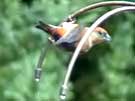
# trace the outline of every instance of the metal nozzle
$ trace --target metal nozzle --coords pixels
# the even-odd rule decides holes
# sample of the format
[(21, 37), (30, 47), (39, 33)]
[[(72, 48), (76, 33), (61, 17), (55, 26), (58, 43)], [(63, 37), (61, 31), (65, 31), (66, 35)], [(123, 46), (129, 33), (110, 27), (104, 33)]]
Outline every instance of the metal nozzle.
[(35, 76), (34, 74), (35, 78), (35, 81), (38, 82), (39, 82), (41, 76), (41, 72), (42, 72), (41, 68), (36, 68), (35, 71)]
[(65, 87), (64, 84), (60, 90), (60, 101), (65, 101), (66, 99), (67, 87)]

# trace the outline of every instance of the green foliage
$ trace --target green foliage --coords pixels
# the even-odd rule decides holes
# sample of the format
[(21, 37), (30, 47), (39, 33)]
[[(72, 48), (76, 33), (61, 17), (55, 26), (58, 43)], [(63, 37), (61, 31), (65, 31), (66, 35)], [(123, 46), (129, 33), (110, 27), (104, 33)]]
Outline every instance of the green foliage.
[[(93, 3), (101, 1), (102, 0), (91, 1), (93, 0), (84, 0), (80, 1), (76, 0), (36, 0), (1, 0), (0, 7), (0, 25), (1, 23), (0, 32), (0, 101), (58, 101), (59, 91), (62, 82), (64, 77), (66, 68), (69, 58), (69, 54), (61, 50), (51, 47), (47, 55), (47, 59), (43, 67), (43, 71), (41, 80), (38, 85), (34, 81), (33, 75), (36, 64), (40, 53), (41, 47), (45, 47), (47, 40), (47, 35), (41, 31), (37, 30), (34, 26), (38, 20), (42, 20), (48, 23), (57, 25), (68, 15), (80, 8)], [(102, 25), (108, 30), (112, 37), (112, 42), (108, 44), (103, 44), (95, 46), (88, 54), (79, 58), (75, 66), (72, 77), (72, 81), (71, 88), (73, 91), (69, 93), (68, 97), (74, 101), (134, 101), (135, 99), (134, 95), (135, 95), (135, 39), (135, 32), (134, 28), (135, 24), (134, 13), (125, 13), (111, 17), (109, 20)], [(112, 8), (101, 8), (93, 11), (78, 18), (80, 23), (89, 25), (102, 14), (106, 11)]]

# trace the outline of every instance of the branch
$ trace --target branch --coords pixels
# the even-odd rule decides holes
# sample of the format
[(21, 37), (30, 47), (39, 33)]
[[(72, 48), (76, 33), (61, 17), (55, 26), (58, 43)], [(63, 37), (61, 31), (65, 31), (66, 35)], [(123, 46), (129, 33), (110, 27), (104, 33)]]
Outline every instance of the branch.
[(123, 7), (117, 8), (106, 13), (99, 18), (93, 23), (85, 34), (80, 41), (74, 53), (68, 66), (68, 70), (66, 75), (65, 78), (65, 79), (60, 92), (60, 98), (64, 100), (66, 98), (66, 94), (67, 86), (71, 73), (74, 65), (78, 56), (83, 45), (87, 39), (89, 35), (93, 32), (96, 27), (99, 26), (99, 25), (110, 17), (118, 13), (120, 13), (124, 11), (135, 11), (135, 6), (126, 6), (128, 7)]
[(110, 6), (135, 6), (135, 3), (134, 2), (120, 1), (104, 1), (106, 2), (101, 2), (89, 5), (89, 6), (84, 7), (70, 15), (69, 15), (67, 19), (64, 20), (68, 22), (69, 20), (69, 22), (72, 21), (73, 21), (73, 19), (77, 17), (78, 16), (79, 16), (84, 13), (91, 10), (101, 7)]

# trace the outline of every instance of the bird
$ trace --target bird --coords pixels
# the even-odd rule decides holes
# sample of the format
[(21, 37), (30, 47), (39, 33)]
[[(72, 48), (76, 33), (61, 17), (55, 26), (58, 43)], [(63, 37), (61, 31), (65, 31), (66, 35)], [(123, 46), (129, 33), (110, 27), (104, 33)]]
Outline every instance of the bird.
[[(61, 23), (61, 24), (57, 26), (49, 24), (44, 23), (43, 21), (39, 21), (35, 28), (37, 28), (47, 33), (48, 33), (49, 36), (48, 39), (51, 43), (58, 46), (59, 47), (64, 49), (69, 52), (74, 52), (74, 51), (77, 47), (80, 41), (87, 31), (88, 31), (89, 27), (85, 27), (79, 24), (78, 24), (74, 21), (65, 21)], [(90, 34), (86, 41), (82, 47), (79, 55), (81, 55), (88, 52), (93, 46), (104, 42), (108, 42), (111, 41), (111, 37), (105, 29), (101, 27), (96, 27), (92, 33), (90, 33)], [(35, 80), (38, 82), (40, 79), (42, 69), (42, 65), (44, 58), (47, 54), (46, 47), (44, 51), (43, 49), (43, 52), (41, 52), (39, 60), (37, 66), (35, 70)], [(50, 46), (49, 44), (48, 46)]]
[[(86, 32), (88, 31), (89, 27), (85, 27), (81, 25), (74, 22), (64, 22), (62, 23), (58, 26), (53, 25), (44, 23), (43, 21), (39, 21), (39, 22), (36, 26), (36, 28), (43, 30), (43, 31), (48, 33), (49, 34), (49, 38), (48, 38), (52, 44), (56, 45), (66, 50), (67, 51), (73, 52), (76, 48), (78, 46), (79, 42)], [(111, 41), (111, 37), (105, 29), (101, 27), (96, 27), (94, 30), (89, 36), (81, 49), (81, 52), (79, 53), (85, 53), (89, 51), (93, 46), (104, 42), (108, 42)]]

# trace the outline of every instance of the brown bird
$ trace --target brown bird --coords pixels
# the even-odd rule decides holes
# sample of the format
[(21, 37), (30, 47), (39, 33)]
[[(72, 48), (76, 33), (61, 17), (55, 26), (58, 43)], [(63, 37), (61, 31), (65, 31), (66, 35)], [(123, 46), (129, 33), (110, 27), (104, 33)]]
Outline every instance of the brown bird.
[[(54, 44), (58, 46), (63, 48), (68, 51), (74, 51), (77, 46), (79, 42), (83, 36), (87, 31), (89, 29), (88, 27), (84, 27), (78, 24), (71, 22), (63, 22), (60, 26), (56, 26), (48, 24), (46, 24), (41, 21), (40, 21), (38, 25), (36, 27), (46, 32), (50, 35), (48, 39)], [(106, 41), (107, 42), (111, 40), (111, 38), (105, 29), (101, 28), (102, 27), (97, 27), (90, 35), (87, 40), (84, 44), (81, 50), (81, 54), (88, 52), (88, 50), (94, 46), (94, 45), (99, 44)], [(38, 82), (40, 78), (42, 69), (41, 69), (44, 57), (45, 57), (46, 53), (46, 47), (45, 50), (42, 51), (40, 55), (39, 62), (38, 60), (37, 68), (35, 70), (35, 80)]]
[[(74, 51), (77, 46), (79, 42), (83, 36), (87, 31), (89, 29), (88, 27), (84, 27), (78, 24), (70, 22), (63, 22), (60, 26), (56, 26), (48, 24), (46, 24), (41, 21), (40, 21), (38, 25), (36, 27), (46, 32), (50, 35), (49, 39), (52, 43), (61, 47), (67, 50), (68, 51)], [(81, 50), (81, 53), (84, 53), (88, 51), (93, 46), (97, 44), (99, 44), (103, 42), (107, 42), (111, 40), (111, 38), (106, 30), (100, 27), (97, 27), (90, 35), (87, 40), (83, 46)]]

